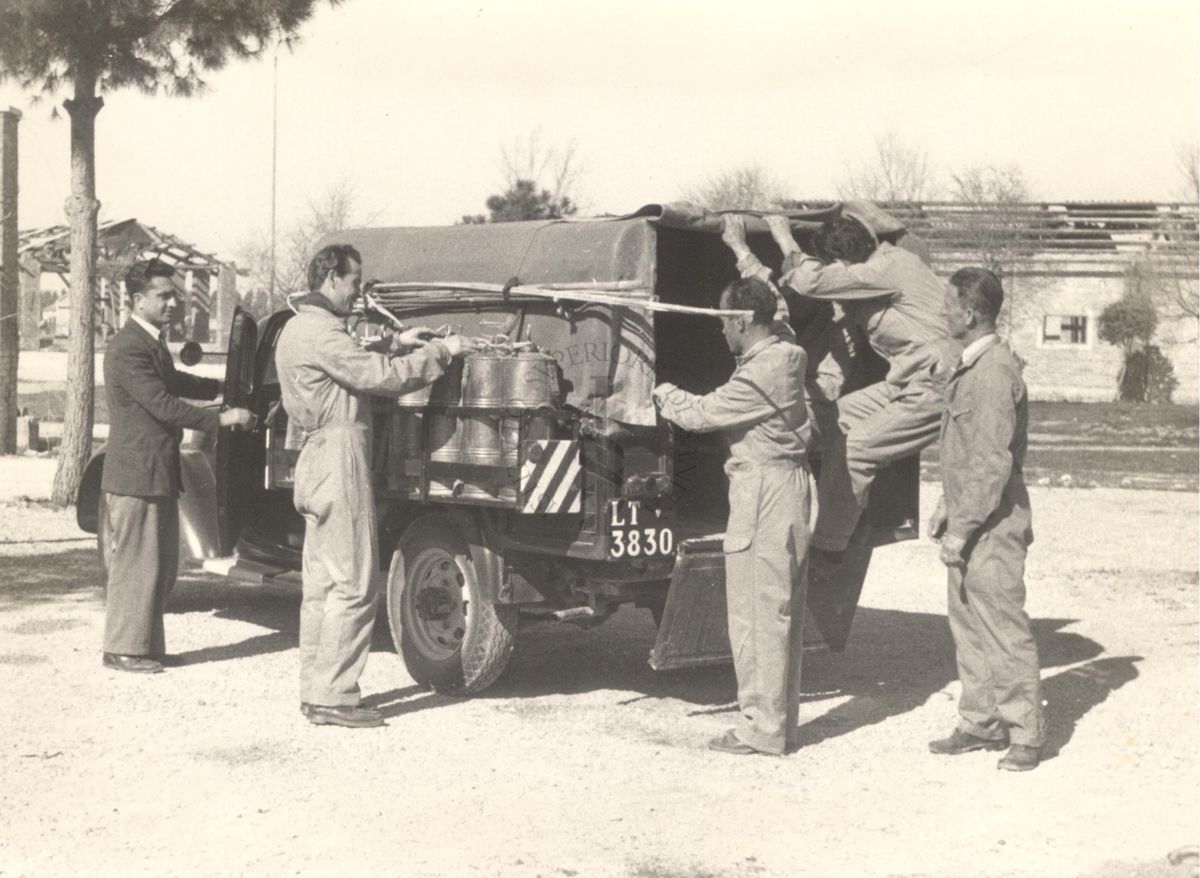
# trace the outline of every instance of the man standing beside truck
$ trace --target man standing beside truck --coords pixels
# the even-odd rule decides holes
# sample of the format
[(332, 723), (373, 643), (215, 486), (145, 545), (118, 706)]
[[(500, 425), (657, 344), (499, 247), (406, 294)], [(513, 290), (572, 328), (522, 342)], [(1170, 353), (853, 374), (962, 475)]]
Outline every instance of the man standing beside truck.
[(1045, 737), (1037, 648), (1026, 611), (1023, 575), (1027, 548), (1033, 539), (1029, 498), (1021, 473), (1027, 444), (1028, 406), (1020, 361), (994, 330), (1003, 299), (1003, 290), (994, 273), (981, 268), (964, 268), (953, 274), (946, 300), (950, 331), (966, 346), (949, 382), (941, 431), (943, 497), (930, 521), (929, 534), (941, 543), (940, 558), (948, 569), (948, 615), (962, 688), (958, 724), (949, 737), (929, 742), (931, 752), (942, 755), (1010, 748), (997, 767), (1022, 772), (1037, 767)]
[[(916, 254), (877, 238), (870, 225), (878, 210), (865, 203), (824, 224), (815, 237), (816, 248), (831, 260), (828, 264), (799, 248), (787, 217), (777, 214), (763, 217), (784, 257), (780, 283), (784, 288), (812, 300), (838, 303), (889, 367), (887, 379), (837, 399), (837, 435), (823, 437), (823, 456), (819, 482), (821, 513), (811, 545), (836, 557), (845, 550), (866, 503), (868, 491), (878, 471), (889, 463), (921, 451), (936, 439), (941, 416), (945, 381), (961, 347), (949, 336), (944, 308), (945, 286)], [(746, 244), (744, 234), (725, 237), (743, 275), (764, 269)]]
[(378, 556), (376, 512), (371, 481), (370, 451), (372, 426), (369, 395), (402, 396), (435, 381), (453, 359), (474, 346), (460, 335), (425, 341), (429, 331), (413, 328), (393, 337), (392, 349), (386, 353), (364, 350), (346, 327), (346, 318), (361, 289), (361, 255), (347, 244), (323, 247), (308, 264), (309, 293), (292, 303), (297, 313), (282, 330), (274, 353), (284, 409), (305, 437), (294, 475), (294, 505), (306, 520), (302, 567), (303, 593), (300, 617), (301, 711), (311, 723), (358, 728), (384, 725), (379, 711), (361, 707), (358, 681), (368, 656), (378, 597)]
[(724, 335), (738, 365), (728, 382), (705, 396), (690, 394), (667, 382), (656, 387), (653, 396), (664, 418), (694, 432), (722, 431), (728, 441), (729, 518), (724, 539), (728, 625), (738, 687), (740, 717), (736, 726), (708, 743), (711, 749), (739, 755), (785, 753), (797, 725), (808, 548), (816, 507), (806, 455), (810, 434), (804, 398), (805, 350), (783, 339), (772, 329), (778, 303), (771, 287), (759, 278), (745, 278), (730, 285), (721, 296), (721, 309), (745, 311), (745, 316), (722, 317)]
[(218, 410), (193, 406), (180, 398), (213, 399), (221, 392), (220, 382), (176, 371), (164, 335), (177, 303), (173, 267), (156, 259), (130, 267), (125, 279), (131, 317), (109, 343), (104, 360), (105, 388), (110, 412), (110, 435), (106, 444), (102, 480), (111, 541), (102, 665), (114, 670), (137, 673), (161, 673), (166, 655), (163, 615), (166, 602), (175, 585), (178, 565), (179, 533), (178, 500), (182, 479), (179, 447), (183, 428), (213, 432), (224, 426), (249, 426), (252, 416), (247, 409)]

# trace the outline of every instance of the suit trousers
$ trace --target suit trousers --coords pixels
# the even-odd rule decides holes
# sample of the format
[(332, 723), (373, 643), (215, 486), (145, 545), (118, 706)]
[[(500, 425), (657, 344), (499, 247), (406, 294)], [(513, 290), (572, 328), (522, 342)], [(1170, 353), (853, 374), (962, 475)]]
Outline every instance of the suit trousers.
[(362, 427), (325, 427), (306, 440), (296, 467), (294, 498), (296, 509), (307, 519), (302, 564), (303, 592), (300, 615), (300, 699), (305, 703), (326, 706), (354, 706), (361, 700), (358, 680), (368, 659), (378, 600), (377, 527), (369, 461), (370, 431)]
[(1026, 592), (1023, 578), (1030, 528), (1030, 509), (1026, 506), (1013, 506), (1008, 514), (982, 532), (968, 552), (966, 569), (950, 568), (948, 574), (948, 618), (956, 649), (956, 659), (962, 690), (959, 706), (959, 729), (978, 737), (1000, 740), (1006, 733), (1011, 743), (1041, 748), (1046, 738), (1041, 696), (1039, 657), (1030, 622), (1024, 608)]
[(901, 388), (886, 382), (879, 382), (838, 399), (836, 426), (830, 424), (831, 418), (823, 418), (823, 455), (818, 481), (821, 509), (811, 544), (819, 548), (834, 551), (845, 550), (867, 502), (870, 487), (878, 471), (888, 464), (916, 453), (932, 444), (938, 437), (944, 404), (943, 391), (931, 382), (918, 381)]
[(177, 499), (170, 497), (147, 498), (107, 493), (106, 502), (110, 537), (104, 651), (118, 655), (161, 656), (166, 653), (163, 617), (166, 602), (175, 586), (178, 567), (179, 525)]
[(807, 463), (747, 464), (746, 468), (730, 470), (730, 518), (724, 542), (729, 632), (737, 681), (740, 717), (734, 731), (739, 740), (763, 752), (784, 753), (797, 727), (807, 574), (807, 552), (816, 505)]

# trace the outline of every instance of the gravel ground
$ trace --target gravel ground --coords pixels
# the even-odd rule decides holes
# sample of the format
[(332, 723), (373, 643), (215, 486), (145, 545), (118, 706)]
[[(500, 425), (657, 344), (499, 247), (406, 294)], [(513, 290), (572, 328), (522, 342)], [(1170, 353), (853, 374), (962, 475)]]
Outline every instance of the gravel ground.
[(950, 729), (957, 690), (944, 611), (944, 582), (932, 544), (924, 540), (878, 551), (847, 652), (812, 657), (806, 665), (800, 751), (782, 759), (715, 755), (702, 746), (731, 723), (735, 684), (728, 668), (659, 676), (644, 664), (654, 631), (649, 612), (628, 610), (592, 631), (547, 624), (524, 628), (509, 673), (482, 697), (460, 702), (415, 688), (382, 634), (363, 678), (364, 692), (388, 716), (388, 728), (356, 731), (310, 726), (296, 710), (296, 593), (281, 587), (254, 590), (196, 573), (183, 577), (167, 622), (169, 646), (188, 663), (159, 676), (135, 677), (105, 671), (98, 660), (103, 618), (94, 553), (87, 542), (10, 542), (80, 538), (71, 514), (33, 502), (0, 504), (0, 664), (7, 672), (0, 690), (0, 875), (260, 875), (775, 876), (1187, 876), (1190, 869), (1166, 865), (1167, 851), (1200, 840), (1197, 661), (1197, 496), (1176, 492), (1033, 489), (1037, 541), (1029, 562), (1029, 604), (1043, 660), (1052, 757), (1030, 775), (997, 772), (994, 754), (933, 758), (924, 743)]

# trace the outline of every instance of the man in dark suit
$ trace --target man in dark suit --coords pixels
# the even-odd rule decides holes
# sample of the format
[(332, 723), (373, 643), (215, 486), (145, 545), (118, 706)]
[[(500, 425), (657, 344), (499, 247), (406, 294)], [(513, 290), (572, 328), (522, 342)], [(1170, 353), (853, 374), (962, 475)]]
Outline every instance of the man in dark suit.
[(106, 496), (111, 548), (108, 577), (103, 664), (111, 669), (139, 673), (162, 672), (165, 649), (163, 610), (177, 575), (179, 530), (177, 501), (181, 488), (180, 442), (183, 427), (212, 432), (223, 426), (248, 426), (253, 418), (246, 409), (216, 410), (189, 405), (180, 398), (213, 399), (221, 392), (220, 382), (176, 371), (163, 337), (177, 301), (172, 268), (159, 260), (132, 266), (125, 278), (132, 316), (108, 344), (103, 367), (111, 423), (101, 483)]

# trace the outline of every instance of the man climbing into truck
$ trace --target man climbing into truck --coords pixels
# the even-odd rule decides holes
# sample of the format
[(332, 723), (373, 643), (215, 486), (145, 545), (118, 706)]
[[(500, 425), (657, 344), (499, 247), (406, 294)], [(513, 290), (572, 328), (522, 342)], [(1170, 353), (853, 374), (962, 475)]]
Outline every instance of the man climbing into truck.
[[(833, 435), (824, 435), (818, 489), (822, 509), (811, 544), (833, 562), (845, 551), (865, 505), (871, 484), (881, 467), (917, 453), (937, 439), (946, 383), (962, 348), (949, 334), (944, 303), (945, 287), (918, 255), (879, 237), (872, 229), (881, 213), (871, 204), (851, 202), (814, 235), (811, 247), (824, 258), (805, 252), (796, 241), (788, 217), (772, 213), (763, 217), (784, 258), (778, 281), (783, 290), (810, 300), (836, 303), (888, 365), (886, 379), (836, 399), (836, 418), (830, 419)], [(742, 225), (728, 222), (723, 238), (736, 257), (743, 276), (767, 271), (747, 243)]]

